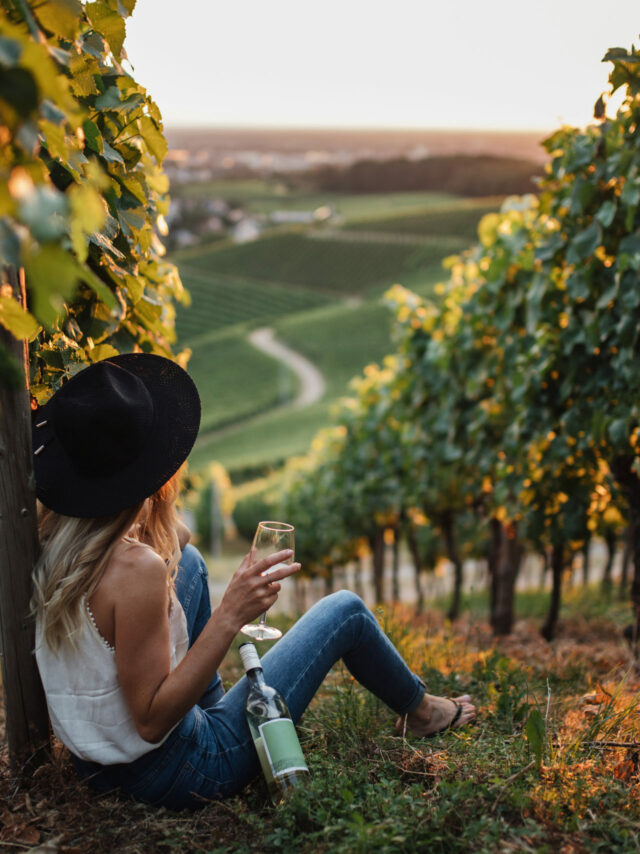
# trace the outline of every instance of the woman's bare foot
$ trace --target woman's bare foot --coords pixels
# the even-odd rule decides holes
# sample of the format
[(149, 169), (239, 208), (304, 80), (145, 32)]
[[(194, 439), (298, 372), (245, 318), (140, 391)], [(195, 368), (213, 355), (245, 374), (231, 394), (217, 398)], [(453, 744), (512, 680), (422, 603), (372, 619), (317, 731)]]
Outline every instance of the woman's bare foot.
[(395, 726), (396, 732), (403, 734), (406, 730), (414, 735), (422, 737), (433, 735), (450, 727), (457, 728), (465, 725), (475, 718), (476, 711), (469, 695), (465, 695), (452, 699), (425, 694), (418, 708), (406, 715), (399, 718)]

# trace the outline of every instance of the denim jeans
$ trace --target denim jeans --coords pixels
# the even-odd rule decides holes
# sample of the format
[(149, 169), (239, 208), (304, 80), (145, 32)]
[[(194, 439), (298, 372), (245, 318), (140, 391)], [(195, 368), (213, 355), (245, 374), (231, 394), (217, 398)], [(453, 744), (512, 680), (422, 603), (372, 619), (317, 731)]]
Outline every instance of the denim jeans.
[[(199, 703), (190, 710), (162, 745), (130, 763), (104, 766), (73, 757), (77, 770), (99, 791), (121, 790), (138, 800), (176, 809), (201, 806), (208, 800), (237, 794), (259, 771), (258, 759), (245, 718), (244, 708), (248, 682), (244, 676), (226, 694), (217, 673)], [(298, 721), (332, 666), (341, 659), (354, 677), (397, 713), (404, 714), (418, 707), (425, 690), (423, 682), (411, 672), (360, 598), (348, 591), (340, 591), (324, 598), (312, 607), (270, 650), (262, 659), (265, 682), (281, 691), (294, 721)], [(211, 614), (206, 567), (198, 551), (189, 544), (183, 553), (176, 582), (176, 592), (187, 617), (190, 645), (194, 642)]]

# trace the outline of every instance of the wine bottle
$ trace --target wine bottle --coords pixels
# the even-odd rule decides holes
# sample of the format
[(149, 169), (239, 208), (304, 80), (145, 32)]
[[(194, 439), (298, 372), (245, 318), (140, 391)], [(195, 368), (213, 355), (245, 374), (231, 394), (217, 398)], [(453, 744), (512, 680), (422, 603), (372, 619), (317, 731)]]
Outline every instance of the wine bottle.
[(239, 648), (240, 654), (249, 685), (245, 709), (249, 727), (272, 801), (277, 804), (283, 801), (293, 788), (301, 783), (308, 776), (309, 771), (302, 752), (294, 725), (283, 697), (277, 690), (266, 684), (260, 660), (253, 643), (243, 643)]

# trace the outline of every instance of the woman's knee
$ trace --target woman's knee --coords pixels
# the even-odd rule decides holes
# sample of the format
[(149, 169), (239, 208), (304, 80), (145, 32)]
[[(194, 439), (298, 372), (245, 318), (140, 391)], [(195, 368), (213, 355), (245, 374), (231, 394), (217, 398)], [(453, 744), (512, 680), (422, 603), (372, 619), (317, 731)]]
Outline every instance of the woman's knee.
[(336, 613), (340, 613), (341, 617), (345, 619), (352, 615), (365, 612), (369, 614), (369, 611), (361, 598), (350, 590), (340, 590), (325, 597), (322, 601), (329, 607), (333, 609)]

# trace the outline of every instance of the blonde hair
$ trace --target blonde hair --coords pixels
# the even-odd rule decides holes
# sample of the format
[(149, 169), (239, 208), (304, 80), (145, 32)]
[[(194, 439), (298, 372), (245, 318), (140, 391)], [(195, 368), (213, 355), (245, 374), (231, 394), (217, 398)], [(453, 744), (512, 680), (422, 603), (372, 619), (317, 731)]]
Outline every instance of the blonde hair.
[(33, 586), (32, 609), (41, 622), (44, 640), (53, 651), (57, 651), (62, 643), (74, 644), (81, 626), (83, 598), (89, 599), (98, 586), (116, 547), (124, 536), (150, 545), (166, 562), (169, 584), (177, 572), (180, 550), (176, 528), (177, 518), (175, 503), (179, 490), (179, 474), (176, 474), (145, 502), (141, 502), (116, 514), (94, 518), (80, 518), (64, 516), (41, 506), (39, 510), (39, 533), (42, 549), (33, 574)]

